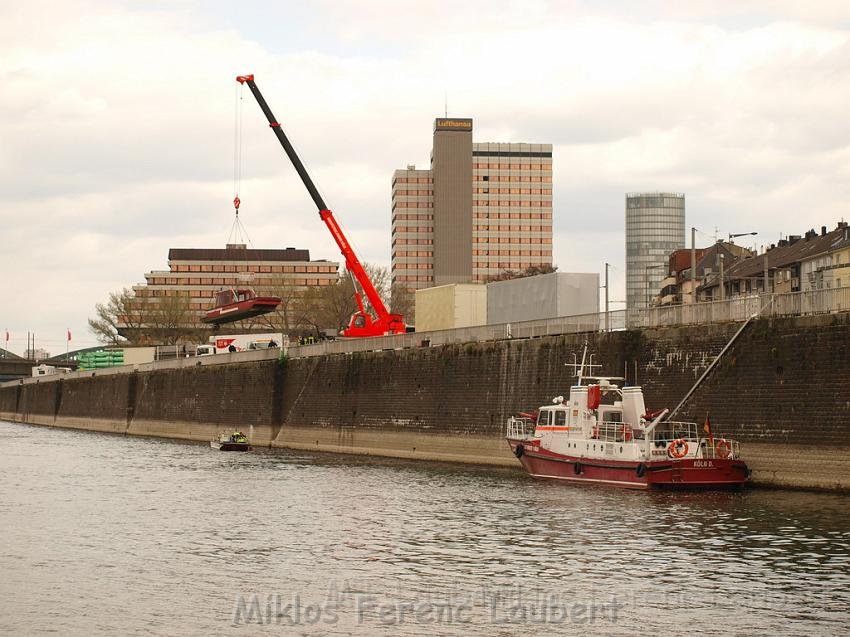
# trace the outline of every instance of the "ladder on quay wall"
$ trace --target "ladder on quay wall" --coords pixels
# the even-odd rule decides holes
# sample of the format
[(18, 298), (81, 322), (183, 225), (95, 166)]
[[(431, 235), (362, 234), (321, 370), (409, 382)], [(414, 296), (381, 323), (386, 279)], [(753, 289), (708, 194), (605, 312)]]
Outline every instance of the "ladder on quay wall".
[(772, 300), (767, 302), (755, 313), (749, 316), (723, 348), (676, 407), (671, 411), (667, 418), (668, 421), (676, 414), (694, 393), (707, 377), (723, 356), (730, 348), (751, 322), (760, 315), (767, 306), (771, 304)]

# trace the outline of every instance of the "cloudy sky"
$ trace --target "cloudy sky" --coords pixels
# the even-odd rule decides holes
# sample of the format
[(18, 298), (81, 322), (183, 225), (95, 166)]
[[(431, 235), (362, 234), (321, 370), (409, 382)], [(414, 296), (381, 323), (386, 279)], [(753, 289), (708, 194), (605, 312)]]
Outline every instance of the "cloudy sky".
[[(381, 0), (292, 2), (162, 1), (0, 1), (0, 330), (9, 329), (11, 350), (22, 353), (28, 331), (36, 332), (37, 344), (55, 353), (65, 350), (65, 328), (73, 330), (72, 348), (95, 344), (86, 322), (109, 292), (144, 281), (145, 271), (167, 268), (168, 248), (224, 246), (232, 223), (235, 75), (251, 72), (296, 145), (318, 185), (365, 261), (389, 265), (390, 179), (394, 168), (428, 165), (432, 120), (442, 113), (447, 95), (449, 115), (474, 117), (475, 140), (554, 143), (554, 260), (562, 271), (602, 271), (604, 262), (612, 263), (612, 300), (624, 300), (624, 192), (664, 190), (687, 193), (687, 225), (698, 227), (701, 245), (732, 232), (758, 231), (757, 245), (850, 217), (850, 6), (845, 0), (701, 2), (631, 1), (627, 0), (414, 2)], [(300, 182), (246, 90), (243, 117), (242, 219), (255, 248), (308, 247), (314, 258), (340, 258)]]

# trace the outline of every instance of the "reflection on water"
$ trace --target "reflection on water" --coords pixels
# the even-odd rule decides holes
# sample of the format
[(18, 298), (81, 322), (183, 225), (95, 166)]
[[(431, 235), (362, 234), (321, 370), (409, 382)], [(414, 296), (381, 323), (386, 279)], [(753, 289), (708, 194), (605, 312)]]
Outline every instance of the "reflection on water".
[(164, 634), (256, 633), (537, 635), (582, 632), (594, 634), (677, 633), (841, 634), (850, 629), (850, 514), (845, 496), (795, 492), (691, 493), (641, 492), (536, 481), (518, 471), (282, 451), (242, 454), (215, 452), (205, 445), (105, 435), (0, 423), (5, 448), (0, 469), (0, 524), (6, 540), (0, 555), (0, 631), (25, 632)]

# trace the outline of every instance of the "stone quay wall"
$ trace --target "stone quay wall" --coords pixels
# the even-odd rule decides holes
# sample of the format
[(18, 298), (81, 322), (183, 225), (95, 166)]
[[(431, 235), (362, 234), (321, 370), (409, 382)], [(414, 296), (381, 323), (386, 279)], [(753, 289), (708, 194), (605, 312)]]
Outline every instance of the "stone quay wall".
[[(235, 427), (247, 432), (256, 445), (412, 458), (518, 466), (503, 439), (506, 418), (516, 412), (535, 408), (567, 393), (574, 379), (574, 364), (586, 339), (598, 375), (625, 376), (627, 384), (643, 386), (648, 408), (675, 407), (741, 325), (739, 323), (585, 334), (292, 359), (222, 357), (220, 361), (147, 368), (92, 377), (40, 378), (0, 386), (0, 419), (120, 433), (205, 441)], [(850, 490), (850, 313), (807, 317), (757, 320), (749, 325), (675, 418), (703, 423), (709, 413), (714, 434), (738, 438), (757, 484), (842, 490)]]

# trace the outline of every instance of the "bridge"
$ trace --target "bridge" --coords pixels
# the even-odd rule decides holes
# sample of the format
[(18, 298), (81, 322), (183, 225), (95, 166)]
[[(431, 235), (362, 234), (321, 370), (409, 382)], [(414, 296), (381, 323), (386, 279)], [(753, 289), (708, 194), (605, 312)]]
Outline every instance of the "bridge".
[(77, 368), (78, 364), (76, 360), (66, 360), (65, 355), (54, 357), (47, 359), (37, 360), (22, 358), (4, 350), (0, 350), (0, 382), (3, 382), (32, 376), (32, 368), (40, 364), (51, 365), (58, 367), (65, 367), (74, 370)]

